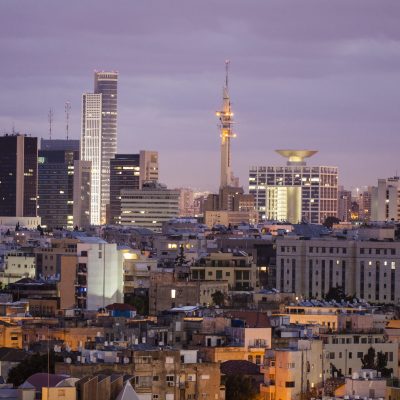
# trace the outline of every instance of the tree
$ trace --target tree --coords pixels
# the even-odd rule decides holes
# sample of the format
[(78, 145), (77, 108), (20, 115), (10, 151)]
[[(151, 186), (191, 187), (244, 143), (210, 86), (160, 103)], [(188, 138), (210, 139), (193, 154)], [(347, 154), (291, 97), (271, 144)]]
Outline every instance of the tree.
[(179, 252), (175, 260), (175, 265), (178, 266), (186, 266), (188, 262), (186, 259), (186, 257), (184, 251), (184, 247), (182, 243), (179, 247)]
[(225, 294), (222, 292), (218, 290), (219, 291), (214, 292), (211, 296), (214, 304), (218, 306), (223, 306), (225, 302)]
[(346, 300), (346, 296), (342, 286), (338, 286), (334, 287), (330, 287), (329, 291), (326, 293), (325, 298), (326, 301), (330, 301), (334, 300), (337, 302), (341, 302), (342, 300)]
[(332, 216), (328, 216), (323, 223), (324, 226), (330, 229), (332, 228), (334, 224), (338, 224), (340, 221), (341, 220), (336, 217)]
[(361, 360), (362, 365), (362, 369), (376, 369), (375, 361), (375, 357), (376, 353), (374, 348), (372, 347), (370, 347), (367, 352), (363, 357)]
[(257, 398), (257, 391), (252, 381), (249, 377), (241, 375), (228, 375), (225, 380), (226, 394), (226, 400), (253, 400)]
[(382, 377), (390, 377), (394, 369), (387, 367), (388, 358), (386, 354), (381, 351), (377, 353), (373, 347), (370, 347), (366, 353), (361, 360), (363, 369), (372, 369), (376, 370), (381, 373)]
[[(8, 378), (7, 382), (12, 384), (17, 387), (23, 383), (32, 375), (39, 372), (43, 372), (47, 373), (48, 369), (48, 358), (47, 354), (40, 354), (38, 353), (31, 356), (13, 368), (9, 371)], [(50, 373), (54, 373), (54, 367), (56, 358), (54, 351), (50, 351), (50, 356), (49, 358), (50, 362), (49, 369)], [(57, 357), (61, 359), (56, 361), (62, 361), (63, 360), (59, 357)]]
[(393, 370), (392, 368), (387, 368), (388, 356), (384, 353), (380, 351), (380, 352), (377, 353), (376, 366), (376, 370), (381, 373), (382, 377), (388, 378), (391, 377)]
[(149, 313), (149, 301), (148, 296), (143, 295), (139, 294), (128, 295), (126, 294), (125, 296), (124, 303), (127, 304), (131, 305), (136, 308), (137, 313), (140, 315), (148, 315)]

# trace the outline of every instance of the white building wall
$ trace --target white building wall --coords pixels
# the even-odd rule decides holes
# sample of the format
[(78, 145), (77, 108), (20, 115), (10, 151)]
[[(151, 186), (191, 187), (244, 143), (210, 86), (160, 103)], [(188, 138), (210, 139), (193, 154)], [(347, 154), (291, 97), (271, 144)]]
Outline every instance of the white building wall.
[(87, 93), (83, 95), (82, 116), (81, 156), (81, 159), (85, 161), (91, 161), (92, 165), (91, 172), (91, 207), (90, 212), (91, 220), (91, 224), (95, 225), (99, 225), (101, 221), (101, 182), (102, 142), (101, 134), (102, 132), (102, 94), (93, 94)]
[(79, 255), (83, 251), (87, 251), (87, 257), (79, 256), (79, 263), (85, 262), (87, 266), (87, 309), (94, 310), (116, 302), (122, 302), (123, 284), (123, 258), (119, 253), (115, 244), (110, 244), (100, 240), (99, 243), (78, 243), (77, 248)]

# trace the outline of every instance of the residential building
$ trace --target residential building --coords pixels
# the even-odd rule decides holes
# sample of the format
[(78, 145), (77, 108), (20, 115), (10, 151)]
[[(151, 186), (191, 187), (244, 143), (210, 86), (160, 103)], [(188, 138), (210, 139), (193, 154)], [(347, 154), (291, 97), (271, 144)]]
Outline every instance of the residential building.
[(192, 189), (188, 188), (181, 188), (177, 190), (181, 191), (180, 192), (179, 201), (179, 217), (192, 217), (195, 215), (194, 208), (194, 192)]
[(34, 253), (25, 253), (27, 252), (13, 250), (6, 253), (4, 260), (4, 270), (0, 274), (0, 281), (3, 286), (5, 286), (15, 282), (23, 278), (34, 278), (36, 274), (36, 259)]
[(255, 225), (258, 221), (258, 213), (255, 211), (224, 211), (222, 210), (218, 211), (205, 211), (205, 223), (210, 229), (216, 225), (232, 226), (236, 226), (242, 224), (250, 224)]
[(279, 154), (288, 159), (286, 166), (254, 166), (249, 169), (249, 193), (254, 195), (256, 208), (259, 213), (260, 220), (288, 221), (292, 223), (298, 223), (302, 221), (319, 224), (324, 222), (327, 217), (332, 216), (336, 217), (338, 209), (338, 167), (318, 166), (307, 166), (304, 159), (313, 155), (317, 151), (309, 150), (276, 150)]
[(396, 221), (400, 221), (400, 177), (395, 176), (395, 177), (384, 179), (378, 179), (378, 184), (376, 187), (372, 187), (371, 192), (371, 221), (388, 221), (392, 220)]
[(337, 214), (338, 219), (342, 222), (347, 222), (351, 221), (352, 199), (352, 195), (351, 191), (346, 190), (345, 191), (343, 187), (339, 187), (338, 194), (338, 216)]
[(72, 229), (74, 226), (73, 213), (74, 195), (73, 191), (74, 187), (74, 165), (75, 161), (79, 160), (79, 140), (47, 140), (41, 139), (41, 150), (39, 150), (38, 165), (38, 212), (40, 216), (43, 227), (52, 228), (67, 228)]
[(192, 265), (190, 267), (191, 279), (195, 281), (227, 281), (229, 286), (229, 290), (245, 290), (251, 290), (259, 287), (258, 270), (257, 266), (253, 261), (253, 257), (242, 251), (236, 252), (215, 252), (201, 258)]
[(204, 280), (193, 281), (179, 280), (175, 279), (174, 274), (167, 272), (152, 273), (150, 279), (149, 302), (149, 312), (152, 316), (163, 311), (171, 309), (175, 307), (180, 307), (202, 305), (209, 305), (213, 304), (213, 293), (220, 292), (226, 294), (228, 293), (228, 281)]
[(324, 344), (324, 357), (325, 361), (324, 366), (326, 376), (332, 376), (335, 370), (346, 376), (358, 371), (362, 368), (362, 364), (361, 360), (371, 347), (374, 348), (376, 353), (381, 352), (387, 355), (387, 368), (393, 368), (393, 376), (397, 376), (398, 370), (398, 343), (388, 342), (384, 333), (372, 333), (368, 332), (342, 333), (321, 334), (321, 339)]
[(150, 287), (150, 274), (155, 271), (157, 271), (157, 258), (149, 258), (149, 254), (144, 254), (139, 250), (128, 250), (126, 251), (122, 250), (124, 259), (123, 263), (124, 283), (123, 291), (125, 296), (146, 293)]
[(9, 135), (0, 136), (0, 157), (2, 165), (0, 172), (0, 225), (16, 225), (18, 221), (21, 226), (36, 227), (41, 221), (37, 218), (38, 160), (38, 153), (37, 138), (18, 134)]
[(94, 225), (104, 224), (106, 220), (106, 207), (109, 203), (110, 189), (110, 160), (116, 154), (117, 146), (117, 90), (118, 72), (95, 72), (95, 78), (94, 93), (83, 93), (82, 122), (81, 155), (81, 159), (85, 161), (91, 161), (92, 165), (91, 176), (92, 174), (91, 195), (91, 223)]
[(306, 394), (311, 393), (321, 386), (323, 382), (323, 371), (324, 367), (323, 350), (323, 346), (321, 340), (298, 340), (293, 348), (276, 349), (268, 351), (266, 355), (264, 367), (264, 384), (261, 388), (261, 395), (268, 399), (294, 399)]
[(130, 225), (142, 227), (158, 231), (161, 231), (162, 225), (171, 219), (179, 216), (179, 191), (167, 189), (166, 186), (155, 182), (147, 182), (143, 184), (143, 188), (138, 190), (125, 189), (121, 190), (121, 225)]
[(78, 278), (75, 290), (78, 308), (82, 308), (90, 310), (95, 310), (106, 307), (109, 304), (122, 302), (123, 284), (123, 254), (117, 250), (116, 244), (108, 243), (101, 239), (96, 237), (82, 237), (77, 245), (78, 263)]

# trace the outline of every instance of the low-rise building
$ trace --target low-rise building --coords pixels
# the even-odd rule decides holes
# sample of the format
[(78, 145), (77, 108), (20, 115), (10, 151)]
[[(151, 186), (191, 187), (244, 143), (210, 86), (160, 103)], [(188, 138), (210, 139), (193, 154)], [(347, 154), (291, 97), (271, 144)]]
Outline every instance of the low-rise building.
[(227, 281), (229, 286), (229, 290), (251, 290), (259, 287), (258, 269), (251, 256), (242, 250), (237, 252), (220, 252), (210, 253), (209, 255), (198, 260), (194, 265), (190, 266), (191, 278), (192, 280), (221, 281)]

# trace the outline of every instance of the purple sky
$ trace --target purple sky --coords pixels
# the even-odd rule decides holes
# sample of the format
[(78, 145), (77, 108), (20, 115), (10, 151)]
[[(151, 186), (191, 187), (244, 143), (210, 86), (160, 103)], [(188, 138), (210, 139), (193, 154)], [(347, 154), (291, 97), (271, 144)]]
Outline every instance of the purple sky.
[(0, 8), (0, 131), (11, 131), (13, 123), (16, 131), (48, 137), (47, 113), (51, 106), (54, 110), (54, 138), (65, 137), (64, 103), (69, 99), (72, 107), (70, 137), (80, 137), (80, 102), (83, 91), (93, 91), (93, 69), (119, 70), (119, 88), (118, 147), (120, 152), (137, 152), (142, 149), (159, 150), (161, 180), (171, 186), (187, 186), (214, 190), (219, 184), (219, 136), (214, 112), (220, 108), (225, 59), (231, 59), (230, 86), (238, 136), (232, 147), (234, 172), (247, 188), (248, 167), (252, 165), (281, 164), (284, 160), (273, 151), (282, 148), (308, 148), (320, 151), (312, 160), (314, 164), (337, 165), (340, 169), (340, 182), (348, 187), (375, 184), (378, 177), (392, 176), (400, 169), (399, 157), (400, 143), (400, 0), (223, 0), (67, 1), (1, 0)]

